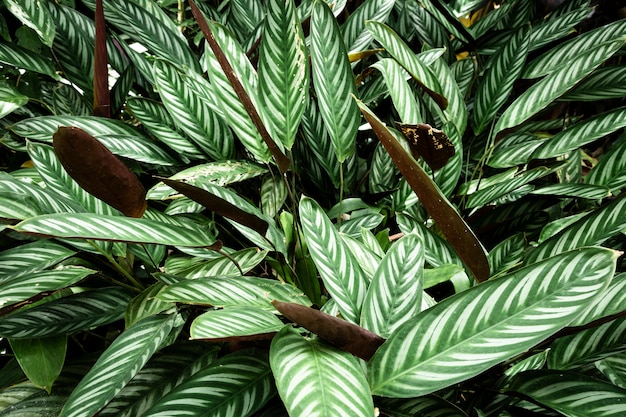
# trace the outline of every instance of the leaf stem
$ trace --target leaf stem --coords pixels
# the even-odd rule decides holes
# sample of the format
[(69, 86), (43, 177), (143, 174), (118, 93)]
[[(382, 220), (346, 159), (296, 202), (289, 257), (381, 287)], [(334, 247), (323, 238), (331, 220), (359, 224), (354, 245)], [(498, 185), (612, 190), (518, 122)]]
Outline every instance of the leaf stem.
[(129, 288), (142, 290), (146, 288), (138, 281), (127, 271), (108, 253), (104, 251), (90, 239), (85, 240), (108, 260), (114, 268), (128, 280), (133, 285), (129, 286), (116, 280), (111, 281), (117, 281), (116, 283), (125, 287)]

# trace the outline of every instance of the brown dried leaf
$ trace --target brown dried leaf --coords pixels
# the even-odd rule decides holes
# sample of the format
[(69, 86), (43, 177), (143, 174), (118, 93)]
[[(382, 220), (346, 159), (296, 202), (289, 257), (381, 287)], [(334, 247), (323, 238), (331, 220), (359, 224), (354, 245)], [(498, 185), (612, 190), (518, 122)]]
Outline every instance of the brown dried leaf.
[(95, 138), (80, 128), (72, 127), (60, 127), (53, 136), (53, 146), (58, 159), (71, 177), (87, 192), (122, 212), (127, 217), (141, 218), (147, 206), (146, 198), (146, 191), (138, 179), (123, 162), (122, 162)]

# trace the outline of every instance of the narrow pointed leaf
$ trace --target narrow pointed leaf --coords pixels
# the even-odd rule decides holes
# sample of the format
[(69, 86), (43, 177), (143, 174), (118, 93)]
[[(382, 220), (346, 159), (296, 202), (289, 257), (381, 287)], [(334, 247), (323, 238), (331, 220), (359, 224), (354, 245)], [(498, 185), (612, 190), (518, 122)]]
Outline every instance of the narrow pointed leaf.
[(210, 339), (211, 342), (219, 342), (233, 340), (239, 341), (246, 340), (252, 340), (266, 338), (271, 338), (273, 334), (281, 330), (284, 325), (273, 313), (267, 310), (257, 309), (249, 307), (232, 307), (219, 310), (214, 310), (204, 313), (196, 318), (192, 323), (190, 329), (191, 339)]
[(494, 133), (520, 124), (546, 108), (546, 106), (564, 94), (591, 72), (614, 54), (624, 45), (624, 39), (616, 41), (605, 43), (586, 50), (570, 61), (563, 64), (556, 70), (524, 92), (507, 108), (498, 121), (494, 129)]
[(75, 333), (79, 331), (94, 328), (118, 320), (123, 317), (125, 307), (130, 299), (129, 295), (118, 288), (102, 288), (95, 291), (90, 291), (61, 298), (0, 318), (0, 336), (8, 338), (32, 338)]
[(45, 45), (51, 48), (55, 35), (55, 24), (46, 6), (43, 5), (41, 0), (3, 0), (9, 11), (15, 15), (22, 23), (35, 31)]
[(305, 328), (345, 352), (350, 353), (364, 360), (368, 361), (378, 348), (385, 341), (382, 337), (366, 329), (336, 317), (308, 307), (293, 303), (283, 302), (274, 300), (272, 303), (277, 310), (286, 317), (295, 323)]
[(177, 246), (207, 247), (215, 243), (215, 239), (209, 232), (198, 227), (194, 229), (181, 223), (168, 224), (145, 219), (128, 218), (119, 216), (109, 216), (86, 213), (68, 213), (66, 214), (53, 214), (34, 217), (21, 222), (11, 227), (16, 231), (35, 235), (68, 238), (88, 239), (135, 243), (152, 243)]
[(320, 343), (319, 340), (305, 339), (287, 325), (274, 337), (270, 350), (270, 364), (275, 377), (279, 394), (291, 417), (317, 417), (338, 415), (350, 417), (374, 416), (374, 407), (369, 389), (361, 367), (357, 359), (351, 355)]
[(225, 417), (231, 416), (244, 417), (251, 416), (265, 404), (276, 392), (273, 382), (272, 374), (267, 360), (254, 354), (250, 351), (241, 351), (223, 357), (196, 373), (158, 401), (155, 405), (145, 412), (142, 417), (200, 416)]
[(300, 201), (300, 219), (306, 240), (311, 256), (328, 291), (338, 305), (344, 319), (353, 323), (359, 323), (361, 310), (367, 287), (367, 281), (361, 268), (339, 237), (338, 233), (320, 206), (312, 199), (305, 197)]
[(316, 1), (313, 6), (311, 21), (311, 59), (313, 82), (317, 95), (320, 112), (331, 139), (338, 161), (342, 162), (355, 152), (356, 133), (360, 122), (360, 116), (352, 97), (356, 92), (354, 77), (348, 60), (347, 53), (336, 19), (327, 4), (321, 1)]
[(308, 57), (301, 26), (297, 18), (296, 10), (293, 0), (272, 0), (267, 5), (268, 12), (265, 19), (258, 66), (260, 103), (264, 108), (264, 120), (273, 137), (284, 145), (286, 149), (291, 149), (308, 99), (309, 75)]
[(384, 79), (397, 112), (401, 121), (405, 124), (415, 124), (419, 123), (423, 120), (421, 116), (419, 107), (415, 95), (406, 80), (406, 75), (408, 75), (396, 61), (389, 58), (383, 58), (371, 66), (380, 71)]
[(176, 315), (157, 315), (145, 318), (125, 330), (102, 354), (94, 365), (72, 392), (61, 412), (59, 417), (76, 416), (92, 417), (116, 395), (146, 363), (161, 345), (174, 326)]
[(587, 248), (562, 254), (516, 271), (506, 277), (489, 281), (443, 301), (420, 314), (399, 328), (377, 352), (369, 363), (369, 379), (373, 394), (400, 397), (413, 397), (427, 394), (477, 375), (498, 363), (525, 351), (565, 326), (581, 312), (585, 305), (585, 301), (589, 302), (607, 286), (614, 272), (618, 252), (602, 248)]
[(61, 163), (69, 174), (81, 187), (94, 196), (116, 208), (126, 215), (132, 217), (141, 217), (147, 206), (145, 198), (146, 192), (143, 186), (129, 168), (116, 157), (99, 141), (81, 129), (72, 127), (60, 127), (54, 135), (53, 140), (54, 149)]
[(366, 28), (365, 21), (374, 21), (385, 22), (394, 6), (395, 0), (367, 0), (360, 5), (354, 12), (352, 12), (342, 27), (343, 38), (347, 50), (350, 54), (367, 49), (373, 39), (373, 35)]
[(530, 29), (527, 25), (515, 32), (505, 46), (499, 49), (486, 64), (488, 68), (487, 72), (481, 80), (476, 92), (474, 104), (473, 128), (476, 135), (480, 134), (494, 118), (500, 108), (507, 100), (515, 82), (521, 73), (530, 46)]
[(25, 48), (13, 44), (0, 42), (0, 62), (16, 67), (32, 71), (52, 77), (53, 79), (60, 80), (60, 76), (56, 72), (55, 66), (51, 60), (41, 56)]
[(0, 84), (0, 119), (18, 109), (28, 103), (28, 97), (20, 93), (19, 91), (9, 84), (5, 82)]
[(611, 66), (607, 65), (599, 68), (578, 84), (559, 99), (561, 101), (597, 101), (624, 97), (626, 94), (626, 67), (620, 66)]
[(626, 140), (616, 145), (603, 155), (600, 160), (585, 177), (585, 182), (591, 184), (600, 185), (608, 187), (614, 192), (618, 191), (626, 186)]
[(584, 312), (573, 321), (569, 326), (583, 326), (597, 320), (622, 313), (624, 304), (626, 306), (626, 273), (622, 273), (614, 277), (606, 291), (591, 304), (587, 306)]
[(529, 255), (527, 259), (528, 264), (561, 252), (585, 246), (599, 245), (611, 237), (617, 234), (626, 227), (626, 218), (620, 215), (626, 210), (626, 193), (622, 193), (621, 195), (610, 203), (596, 210), (589, 213), (579, 220), (565, 228), (555, 235), (544, 241), (533, 251)]
[(435, 221), (448, 241), (475, 276), (476, 280), (480, 282), (488, 278), (489, 274), (489, 266), (484, 249), (473, 233), (454, 208), (440, 192), (428, 175), (424, 171), (406, 151), (397, 140), (375, 115), (363, 104), (363, 103), (358, 102), (359, 107), (381, 142), (385, 147), (400, 171), (417, 195), (429, 214)]
[(419, 313), (422, 302), (422, 280), (424, 260), (424, 247), (423, 240), (418, 234), (410, 234), (405, 236), (392, 246), (381, 262), (370, 284), (364, 303), (362, 312), (361, 325), (365, 328), (386, 338), (396, 330), (399, 326)]
[(623, 416), (626, 399), (626, 390), (605, 382), (581, 374), (558, 371), (529, 371), (521, 373), (514, 379), (508, 390), (518, 392), (538, 403), (569, 417), (587, 417), (591, 415), (596, 415), (606, 417), (618, 417)]
[(15, 278), (26, 276), (37, 271), (45, 269), (75, 254), (75, 251), (52, 241), (46, 240), (39, 240), (0, 252), (0, 284)]

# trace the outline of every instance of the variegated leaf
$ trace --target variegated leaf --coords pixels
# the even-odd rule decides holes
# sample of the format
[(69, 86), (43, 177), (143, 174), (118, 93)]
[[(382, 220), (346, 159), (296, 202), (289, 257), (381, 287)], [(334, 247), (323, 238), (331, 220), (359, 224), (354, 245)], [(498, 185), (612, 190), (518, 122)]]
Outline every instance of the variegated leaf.
[(572, 184), (555, 184), (539, 188), (532, 191), (531, 194), (538, 195), (548, 195), (572, 197), (594, 200), (601, 200), (611, 195), (609, 188), (605, 187), (588, 184), (582, 184), (574, 183)]
[(332, 142), (336, 157), (340, 163), (355, 152), (356, 133), (360, 122), (360, 116), (359, 111), (352, 97), (356, 92), (354, 77), (348, 60), (347, 53), (337, 22), (328, 5), (321, 1), (316, 1), (313, 6), (311, 21), (311, 62), (314, 87), (318, 98), (319, 110)]
[(404, 236), (393, 245), (382, 260), (372, 279), (364, 301), (361, 316), (361, 326), (383, 337), (387, 337), (395, 332), (397, 328), (417, 314), (420, 310), (422, 302), (422, 279), (424, 260), (424, 248), (423, 241), (419, 235), (413, 233)]
[(90, 370), (72, 392), (61, 412), (59, 417), (80, 416), (93, 416), (111, 400), (139, 371), (159, 348), (172, 329), (178, 315), (154, 315), (141, 320), (125, 330), (102, 354)]
[(395, 0), (367, 0), (360, 5), (356, 10), (352, 12), (341, 28), (343, 35), (344, 43), (349, 54), (367, 49), (373, 38), (372, 34), (365, 28), (365, 21), (377, 21), (383, 23), (386, 21), (394, 5)]
[(288, 194), (287, 186), (284, 177), (272, 175), (265, 178), (261, 186), (261, 204), (263, 211), (263, 213), (269, 217), (274, 218), (279, 212), (287, 200)]
[(215, 238), (207, 231), (199, 227), (193, 228), (184, 224), (170, 224), (144, 219), (131, 218), (119, 216), (110, 216), (87, 213), (65, 213), (38, 216), (23, 221), (12, 227), (16, 231), (23, 233), (64, 238), (87, 239), (136, 243), (152, 243), (177, 246), (207, 247), (215, 243)]
[(252, 277), (222, 277), (216, 276), (208, 278), (181, 281), (175, 284), (167, 286), (158, 294), (158, 298), (165, 301), (205, 305), (220, 307), (254, 307), (272, 311), (274, 308), (271, 304), (271, 300), (288, 301), (308, 306), (312, 304), (305, 295), (291, 284), (283, 284), (275, 280)]
[(585, 177), (585, 182), (591, 184), (605, 186), (611, 189), (614, 193), (626, 186), (626, 141), (617, 144), (602, 156), (600, 160)]
[(51, 60), (38, 55), (31, 51), (13, 44), (0, 42), (0, 62), (23, 69), (32, 71), (49, 76), (59, 81), (60, 77), (56, 72), (54, 65)]
[(262, 336), (280, 331), (284, 326), (281, 320), (276, 317), (271, 311), (249, 307), (231, 307), (225, 309), (209, 311), (199, 316), (192, 322), (190, 330), (191, 335), (191, 339), (220, 339)]
[(626, 353), (620, 353), (622, 354), (617, 354), (599, 361), (595, 363), (596, 368), (611, 382), (616, 386), (626, 389)]
[(23, 106), (28, 102), (28, 97), (20, 93), (19, 91), (9, 84), (5, 82), (0, 83), (0, 118), (2, 118)]
[(593, 7), (585, 7), (565, 13), (559, 16), (552, 16), (548, 19), (544, 19), (540, 24), (534, 26), (532, 32), (529, 37), (530, 43), (530, 50), (535, 51), (551, 43), (564, 37), (573, 32), (575, 27), (590, 16), (593, 12)]
[(24, 277), (37, 271), (43, 270), (75, 254), (76, 252), (64, 246), (49, 240), (40, 240), (28, 243), (0, 252), (0, 283), (4, 283), (16, 278)]
[(13, 338), (32, 338), (74, 333), (78, 331), (90, 329), (118, 320), (123, 317), (125, 307), (130, 299), (129, 295), (118, 288), (100, 288), (96, 291), (88, 291), (53, 300), (22, 311), (0, 318), (0, 337)]
[(189, 279), (203, 278), (213, 276), (239, 276), (247, 273), (263, 261), (267, 255), (268, 251), (262, 251), (257, 248), (251, 248), (238, 251), (231, 254), (214, 259), (202, 262), (197, 262), (190, 268), (177, 272), (172, 272)]
[(287, 149), (291, 149), (308, 99), (309, 81), (309, 72), (308, 57), (301, 26), (297, 18), (295, 6), (293, 0), (272, 0), (268, 4), (260, 50), (258, 69), (259, 81), (259, 100), (264, 109), (262, 113), (264, 122), (273, 139), (281, 142)]
[(173, 305), (175, 304), (160, 300), (156, 297), (163, 288), (164, 286), (162, 283), (158, 282), (150, 286), (132, 299), (127, 305), (124, 318), (126, 328), (128, 328), (137, 322), (147, 317), (161, 313), (175, 306)]
[(388, 58), (383, 58), (371, 66), (380, 71), (385, 81), (388, 90), (401, 121), (406, 124), (414, 124), (421, 123), (423, 119), (420, 113), (420, 109), (414, 93), (407, 82), (408, 74), (395, 60)]
[(588, 324), (593, 321), (616, 314), (621, 313), (626, 302), (626, 273), (622, 273), (614, 277), (606, 291), (585, 309), (569, 326), (582, 326)]
[(507, 168), (525, 164), (530, 161), (535, 150), (550, 139), (546, 137), (539, 137), (533, 134), (525, 132), (514, 132), (514, 133), (504, 136), (495, 146), (487, 162), (488, 165), (495, 168)]
[(246, 417), (251, 415), (259, 409), (271, 398), (275, 395), (272, 373), (266, 359), (258, 356), (249, 351), (241, 351), (224, 356), (193, 375), (161, 399), (152, 407), (142, 414), (143, 417), (169, 417), (176, 415), (197, 416), (202, 415), (218, 417)]
[(500, 108), (507, 100), (513, 88), (513, 84), (521, 73), (530, 46), (530, 29), (527, 25), (514, 32), (507, 43), (494, 54), (485, 65), (488, 67), (486, 74), (482, 77), (477, 89), (474, 101), (474, 114), (472, 120), (472, 125), (475, 135), (480, 134), (494, 118)]
[(318, 417), (335, 415), (361, 417), (374, 415), (374, 407), (366, 379), (357, 358), (347, 353), (323, 344), (319, 339), (306, 339), (289, 326), (285, 326), (274, 338), (270, 350), (270, 364), (275, 377), (279, 394), (291, 417)]
[(498, 363), (525, 351), (568, 324), (594, 297), (605, 289), (613, 274), (618, 253), (604, 248), (587, 248), (562, 254), (514, 272), (506, 277), (488, 281), (443, 301), (403, 325), (382, 345), (368, 364), (368, 375), (373, 394), (398, 397), (413, 397), (427, 394), (477, 375)]
[(24, 24), (35, 31), (45, 45), (51, 48), (55, 35), (55, 24), (47, 8), (43, 5), (41, 0), (4, 0), (5, 5), (10, 12)]
[(360, 320), (360, 314), (367, 287), (367, 281), (361, 268), (344, 244), (339, 238), (338, 233), (322, 209), (314, 200), (304, 197), (300, 202), (300, 220), (303, 228), (303, 232), (312, 258), (328, 291), (337, 303), (344, 319), (358, 324)]
[(584, 51), (570, 61), (563, 63), (554, 71), (520, 95), (516, 99), (505, 111), (498, 121), (494, 129), (494, 133), (518, 125), (544, 109), (549, 104), (561, 96), (619, 50), (625, 44), (623, 39), (616, 41), (604, 43)]
[(597, 101), (623, 97), (626, 93), (626, 67), (613, 65), (601, 67), (596, 70), (559, 99), (561, 101)]

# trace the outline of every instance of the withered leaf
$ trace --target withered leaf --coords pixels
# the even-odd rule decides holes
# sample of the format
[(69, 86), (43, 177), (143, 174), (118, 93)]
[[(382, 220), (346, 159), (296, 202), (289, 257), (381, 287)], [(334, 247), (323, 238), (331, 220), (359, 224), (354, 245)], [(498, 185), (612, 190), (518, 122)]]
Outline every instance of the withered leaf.
[(147, 206), (145, 189), (139, 180), (130, 169), (94, 137), (77, 127), (60, 127), (53, 136), (53, 144), (54, 150), (60, 162), (68, 173), (85, 191), (115, 208), (128, 217), (141, 218)]
[(428, 124), (421, 123), (419, 124), (408, 124), (396, 123), (396, 125), (408, 141), (413, 156), (416, 160), (421, 156), (431, 169), (435, 171), (443, 167), (455, 153), (455, 147), (443, 131), (434, 128)]

